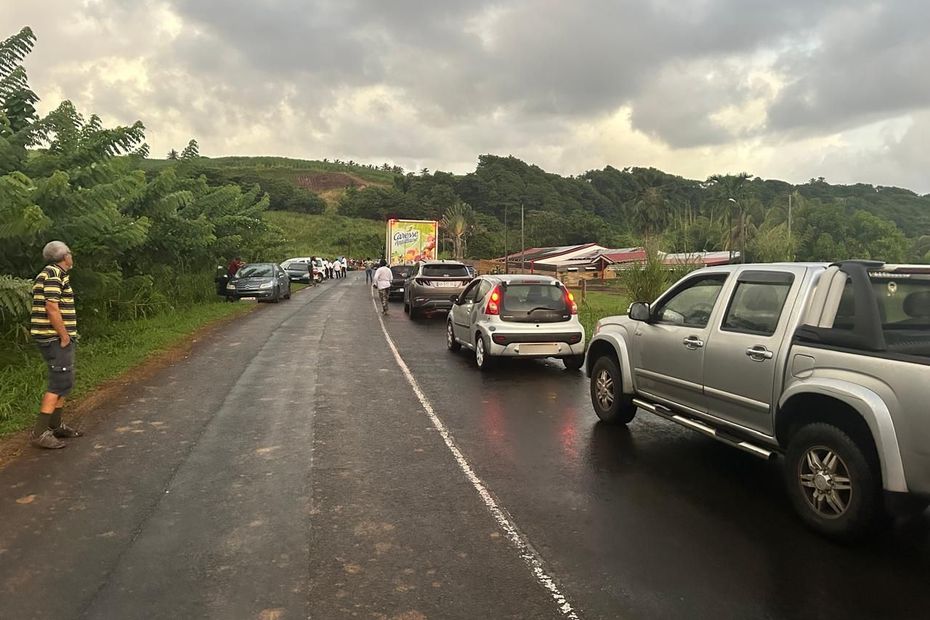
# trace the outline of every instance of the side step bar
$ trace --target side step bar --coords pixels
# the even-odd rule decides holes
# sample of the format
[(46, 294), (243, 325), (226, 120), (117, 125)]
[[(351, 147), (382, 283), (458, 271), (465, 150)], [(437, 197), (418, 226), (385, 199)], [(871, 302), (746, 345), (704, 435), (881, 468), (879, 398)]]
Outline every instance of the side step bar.
[(772, 451), (718, 430), (700, 421), (677, 414), (663, 406), (634, 398), (633, 404), (658, 416), (704, 434), (725, 444), (737, 448), (766, 460), (771, 460), (776, 454)]

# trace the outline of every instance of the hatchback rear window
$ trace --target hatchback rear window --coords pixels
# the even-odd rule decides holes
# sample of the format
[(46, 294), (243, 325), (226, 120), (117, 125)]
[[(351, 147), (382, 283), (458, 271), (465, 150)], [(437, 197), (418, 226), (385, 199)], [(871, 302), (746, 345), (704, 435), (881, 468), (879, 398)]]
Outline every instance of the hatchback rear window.
[(405, 266), (395, 266), (390, 268), (394, 278), (406, 278), (410, 277), (411, 273), (411, 267)]
[(422, 275), (426, 277), (470, 277), (470, 274), (464, 265), (424, 265), (423, 268)]
[(287, 270), (291, 271), (306, 272), (309, 270), (309, 265), (305, 263), (293, 263), (287, 266)]
[(528, 313), (538, 310), (548, 310), (562, 312), (566, 310), (564, 291), (558, 286), (550, 284), (512, 284), (506, 287), (503, 297), (503, 304), (508, 312), (515, 312)]

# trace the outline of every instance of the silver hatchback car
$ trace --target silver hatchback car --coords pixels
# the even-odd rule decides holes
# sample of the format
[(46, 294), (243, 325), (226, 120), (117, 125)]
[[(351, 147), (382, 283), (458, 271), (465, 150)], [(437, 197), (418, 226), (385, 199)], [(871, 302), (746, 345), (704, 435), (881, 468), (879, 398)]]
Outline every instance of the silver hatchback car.
[(463, 346), (474, 351), (476, 363), (481, 370), (487, 369), (497, 357), (545, 358), (552, 357), (561, 359), (567, 369), (580, 369), (584, 363), (585, 333), (577, 315), (578, 310), (573, 296), (563, 284), (553, 277), (533, 275), (496, 275), (478, 277), (453, 300), (447, 321), (447, 347), (455, 352)]

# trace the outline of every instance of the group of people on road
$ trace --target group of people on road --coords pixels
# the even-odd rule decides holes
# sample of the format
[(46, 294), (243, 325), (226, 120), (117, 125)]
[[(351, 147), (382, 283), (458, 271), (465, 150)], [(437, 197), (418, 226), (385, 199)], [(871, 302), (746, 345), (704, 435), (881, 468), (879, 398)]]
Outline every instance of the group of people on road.
[(348, 261), (344, 256), (331, 261), (323, 259), (327, 273), (327, 278), (332, 279), (336, 279), (345, 278), (348, 270)]

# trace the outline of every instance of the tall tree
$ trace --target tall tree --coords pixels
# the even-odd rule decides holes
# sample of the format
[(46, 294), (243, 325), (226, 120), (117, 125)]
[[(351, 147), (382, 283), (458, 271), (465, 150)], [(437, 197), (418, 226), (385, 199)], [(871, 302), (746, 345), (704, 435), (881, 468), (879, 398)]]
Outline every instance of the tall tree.
[(457, 201), (444, 214), (440, 223), (441, 228), (450, 236), (453, 242), (454, 252), (454, 259), (461, 260), (464, 256), (464, 247), (468, 237), (474, 229), (476, 220), (473, 208), (464, 202)]

